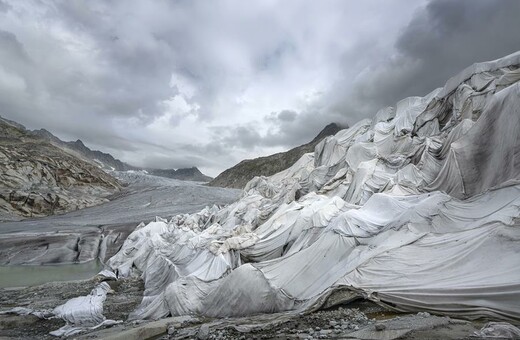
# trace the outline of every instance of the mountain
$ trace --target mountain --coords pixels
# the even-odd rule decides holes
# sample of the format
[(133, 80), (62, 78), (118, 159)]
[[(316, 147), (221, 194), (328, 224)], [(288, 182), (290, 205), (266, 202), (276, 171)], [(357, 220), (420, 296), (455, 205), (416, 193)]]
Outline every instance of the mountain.
[(0, 117), (0, 219), (12, 219), (16, 216), (29, 217), (36, 217), (62, 213), (102, 203), (108, 201), (107, 197), (118, 191), (121, 187), (120, 183), (114, 178), (89, 162), (54, 145), (46, 139), (25, 129), (22, 125)]
[(111, 155), (97, 150), (92, 150), (84, 145), (84, 143), (80, 140), (66, 142), (53, 135), (53, 134), (45, 129), (31, 131), (31, 133), (47, 140), (59, 147), (78, 153), (89, 160), (94, 162), (104, 170), (115, 170), (119, 171), (136, 170), (139, 168), (134, 167), (115, 158)]
[(176, 170), (174, 169), (157, 169), (149, 168), (145, 170), (150, 174), (157, 176), (170, 178), (182, 180), (196, 181), (203, 182), (210, 182), (213, 178), (205, 175), (196, 167), (192, 167), (190, 168), (181, 168)]
[(115, 158), (110, 154), (88, 148), (81, 140), (67, 142), (63, 141), (45, 129), (31, 131), (32, 134), (45, 139), (51, 143), (78, 156), (83, 158), (87, 161), (93, 163), (107, 171), (112, 171), (145, 170), (150, 174), (157, 176), (182, 180), (206, 182), (211, 180), (212, 178), (201, 173), (199, 169), (195, 167), (190, 168), (170, 169), (161, 169), (137, 167), (121, 161)]
[(40, 129), (31, 131), (32, 134), (47, 140), (57, 146), (73, 153), (76, 153), (90, 162), (94, 162), (98, 166), (105, 170), (115, 170), (119, 171), (136, 170), (140, 169), (114, 158), (112, 155), (96, 150), (92, 150), (86, 146), (84, 144), (81, 140), (71, 141), (67, 142), (60, 139), (47, 130), (45, 129)]
[(317, 144), (326, 137), (335, 134), (343, 128), (334, 122), (326, 126), (313, 140), (306, 144), (293, 148), (288, 151), (274, 154), (268, 156), (244, 160), (232, 167), (224, 171), (209, 183), (210, 186), (226, 187), (233, 188), (243, 189), (248, 182), (256, 176), (270, 176), (288, 168), (291, 166), (306, 153), (312, 152)]

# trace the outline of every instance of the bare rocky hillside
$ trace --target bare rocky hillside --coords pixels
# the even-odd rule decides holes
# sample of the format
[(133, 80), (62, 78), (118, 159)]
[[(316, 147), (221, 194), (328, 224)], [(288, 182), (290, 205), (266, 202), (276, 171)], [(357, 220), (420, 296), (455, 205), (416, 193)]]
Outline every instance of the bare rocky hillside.
[(313, 152), (316, 145), (323, 139), (328, 136), (335, 134), (343, 128), (335, 123), (331, 123), (324, 128), (311, 142), (294, 148), (287, 151), (253, 159), (247, 159), (242, 161), (236, 165), (224, 171), (209, 183), (210, 186), (227, 187), (232, 188), (243, 189), (248, 182), (256, 176), (270, 176), (288, 168), (291, 166), (306, 153)]
[(19, 124), (0, 118), (0, 219), (4, 220), (15, 219), (21, 217), (36, 217), (57, 214), (79, 209), (99, 204), (108, 201), (107, 197), (120, 190), (120, 183), (114, 178), (97, 167), (54, 145), (48, 141), (31, 133)]

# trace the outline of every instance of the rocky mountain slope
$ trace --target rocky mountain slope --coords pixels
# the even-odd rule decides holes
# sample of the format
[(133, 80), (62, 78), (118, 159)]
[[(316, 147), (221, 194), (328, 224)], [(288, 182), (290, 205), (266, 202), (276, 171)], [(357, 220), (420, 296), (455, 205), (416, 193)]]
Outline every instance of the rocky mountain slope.
[[(470, 66), (426, 96), (405, 98), (392, 107), (382, 109), (371, 119), (366, 119), (323, 140), (315, 147), (314, 152), (305, 154), (291, 167), (270, 177), (256, 177), (248, 183), (240, 200), (223, 208), (207, 208), (195, 214), (174, 216), (170, 221), (158, 220), (135, 230), (108, 264), (121, 277), (132, 277), (137, 274), (144, 278), (146, 287), (141, 305), (130, 315), (130, 319), (156, 319), (168, 316), (195, 315), (210, 317), (234, 317), (279, 312), (295, 315), (364, 298), (402, 312), (425, 312), (473, 319), (480, 318), (518, 322), (520, 318), (519, 250), (520, 238), (520, 51), (503, 58)], [(81, 309), (75, 314), (84, 318)]]
[(15, 216), (34, 217), (57, 214), (99, 204), (108, 201), (107, 197), (120, 189), (120, 183), (114, 178), (95, 166), (78, 157), (66, 152), (42, 138), (29, 132), (21, 125), (5, 119), (0, 118), (0, 219), (10, 219)]
[(165, 177), (174, 179), (183, 180), (203, 182), (210, 182), (213, 178), (209, 176), (204, 175), (197, 167), (192, 167), (190, 168), (181, 168), (176, 170), (174, 169), (145, 169), (150, 174), (156, 176)]
[(105, 170), (115, 170), (119, 171), (136, 170), (137, 168), (130, 165), (115, 158), (111, 155), (97, 150), (92, 150), (84, 145), (84, 143), (80, 140), (66, 142), (53, 135), (53, 134), (45, 129), (31, 131), (31, 133), (46, 140), (59, 147), (77, 153), (89, 161), (93, 162)]
[(291, 166), (306, 153), (312, 152), (317, 144), (325, 137), (336, 134), (341, 128), (338, 124), (332, 123), (324, 128), (311, 142), (294, 148), (288, 151), (254, 159), (250, 159), (244, 160), (232, 167), (224, 171), (209, 183), (210, 186), (227, 187), (232, 188), (243, 189), (247, 183), (256, 176), (270, 176), (288, 168)]
[(191, 168), (167, 169), (143, 168), (134, 166), (114, 158), (111, 154), (96, 150), (92, 150), (86, 146), (81, 140), (67, 142), (63, 141), (45, 129), (31, 131), (32, 134), (45, 139), (51, 143), (81, 158), (98, 166), (107, 171), (145, 170), (150, 174), (157, 176), (171, 178), (181, 180), (207, 182), (213, 179), (203, 174), (198, 168), (194, 167)]

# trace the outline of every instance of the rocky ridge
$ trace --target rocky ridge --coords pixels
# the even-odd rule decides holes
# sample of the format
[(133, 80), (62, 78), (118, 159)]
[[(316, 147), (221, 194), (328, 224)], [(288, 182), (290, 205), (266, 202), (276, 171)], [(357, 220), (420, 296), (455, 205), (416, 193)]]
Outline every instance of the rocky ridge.
[(4, 119), (0, 119), (0, 219), (12, 219), (16, 216), (27, 217), (37, 217), (62, 213), (95, 205), (108, 201), (109, 196), (120, 190), (121, 184), (114, 178), (97, 167), (61, 149), (41, 138), (30, 133), (20, 125)]
[(115, 158), (111, 154), (96, 150), (91, 150), (80, 140), (66, 142), (61, 140), (46, 129), (41, 129), (28, 132), (34, 135), (40, 137), (72, 154), (81, 158), (107, 171), (118, 171), (141, 170), (145, 170), (151, 175), (175, 179), (181, 180), (205, 182), (211, 181), (212, 177), (206, 176), (197, 167), (173, 169), (160, 169), (145, 167), (145, 168), (134, 166)]
[(145, 169), (150, 174), (156, 176), (165, 177), (174, 179), (191, 181), (204, 182), (210, 182), (213, 178), (209, 176), (204, 175), (197, 167), (192, 167), (190, 168), (181, 168), (176, 170), (174, 169)]
[(80, 139), (73, 141), (66, 142), (61, 140), (46, 129), (35, 130), (29, 132), (32, 134), (48, 141), (54, 145), (64, 149), (70, 152), (79, 154), (79, 156), (84, 157), (88, 161), (94, 163), (105, 170), (115, 170), (120, 171), (137, 170), (138, 168), (116, 159), (111, 155), (97, 150), (92, 150), (86, 146), (84, 144)]
[(287, 151), (253, 159), (247, 159), (242, 161), (236, 165), (224, 171), (209, 183), (210, 186), (227, 187), (232, 188), (243, 189), (248, 182), (256, 176), (270, 176), (275, 174), (288, 168), (298, 161), (305, 153), (313, 152), (316, 145), (326, 137), (333, 135), (344, 128), (335, 123), (331, 123), (324, 128), (311, 142), (294, 148)]

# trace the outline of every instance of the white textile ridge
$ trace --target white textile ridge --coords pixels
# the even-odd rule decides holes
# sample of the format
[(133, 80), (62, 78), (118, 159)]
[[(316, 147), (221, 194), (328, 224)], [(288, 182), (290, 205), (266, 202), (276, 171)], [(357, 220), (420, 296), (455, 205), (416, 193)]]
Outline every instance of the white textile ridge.
[(268, 178), (258, 176), (249, 182), (240, 200), (222, 209), (207, 208), (196, 214), (175, 216), (171, 221), (159, 220), (139, 227), (129, 236), (121, 250), (108, 263), (120, 277), (140, 273), (145, 281), (145, 297), (131, 318), (141, 319), (190, 314), (222, 317), (314, 308), (324, 296), (339, 288), (351, 289), (371, 299), (405, 311), (430, 311), (435, 313), (471, 317), (487, 316), (505, 320), (520, 320), (520, 51), (498, 60), (473, 65), (448, 81), (446, 86), (423, 97), (405, 98), (393, 108), (384, 108), (371, 120), (367, 119), (324, 140), (289, 169)]

